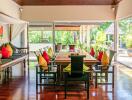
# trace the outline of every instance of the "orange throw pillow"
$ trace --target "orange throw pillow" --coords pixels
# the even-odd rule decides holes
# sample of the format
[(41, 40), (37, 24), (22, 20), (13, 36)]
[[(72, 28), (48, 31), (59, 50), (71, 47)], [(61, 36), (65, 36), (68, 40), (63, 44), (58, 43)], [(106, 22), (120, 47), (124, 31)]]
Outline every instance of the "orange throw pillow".
[(109, 62), (109, 58), (106, 52), (104, 52), (101, 60), (101, 64), (103, 65), (104, 69), (108, 67)]
[(12, 56), (13, 52), (13, 50), (10, 45), (11, 44), (7, 44), (6, 47), (9, 53), (9, 56)]
[(47, 70), (48, 68), (46, 60), (44, 59), (42, 55), (39, 55), (38, 58), (38, 62), (40, 66), (41, 67), (43, 68), (41, 69)]

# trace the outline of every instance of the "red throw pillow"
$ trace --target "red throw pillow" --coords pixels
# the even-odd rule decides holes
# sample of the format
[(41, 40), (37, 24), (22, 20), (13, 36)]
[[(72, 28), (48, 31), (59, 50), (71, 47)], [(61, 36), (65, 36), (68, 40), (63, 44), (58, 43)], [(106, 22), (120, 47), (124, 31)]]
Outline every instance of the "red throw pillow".
[(5, 46), (2, 46), (1, 53), (2, 51), (2, 58), (9, 58), (10, 57), (10, 53)]
[(101, 51), (99, 51), (97, 59), (100, 61), (101, 61), (103, 54), (103, 52)]
[(91, 48), (90, 55), (94, 57), (95, 54), (94, 49), (95, 48)]
[(48, 54), (47, 55), (46, 51), (44, 51), (42, 56), (43, 56), (47, 63), (48, 65), (50, 61)]

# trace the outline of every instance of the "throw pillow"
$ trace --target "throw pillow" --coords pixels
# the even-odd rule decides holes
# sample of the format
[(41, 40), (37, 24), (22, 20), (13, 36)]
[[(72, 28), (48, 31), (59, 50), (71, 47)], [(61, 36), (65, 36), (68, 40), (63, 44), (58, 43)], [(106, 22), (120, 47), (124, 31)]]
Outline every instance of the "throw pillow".
[(43, 54), (42, 54), (48, 65), (50, 62), (50, 60), (48, 55), (46, 51), (44, 51)]
[(48, 68), (46, 60), (44, 59), (42, 55), (39, 55), (38, 58), (38, 62), (40, 66), (41, 67), (43, 68), (41, 69), (47, 70)]
[(109, 58), (106, 52), (104, 52), (101, 60), (101, 65), (102, 63), (103, 67), (102, 69), (106, 69), (108, 66), (109, 62)]

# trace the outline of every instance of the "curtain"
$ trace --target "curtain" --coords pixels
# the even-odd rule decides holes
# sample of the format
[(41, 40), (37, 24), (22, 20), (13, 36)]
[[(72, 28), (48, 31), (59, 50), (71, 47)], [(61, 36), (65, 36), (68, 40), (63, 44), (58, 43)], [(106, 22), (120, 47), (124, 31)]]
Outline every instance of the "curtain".
[(12, 24), (11, 26), (11, 30), (12, 36), (11, 34), (11, 39), (12, 41), (15, 37), (23, 32), (27, 26), (27, 25), (28, 24), (24, 23), (19, 24), (21, 23), (17, 24)]

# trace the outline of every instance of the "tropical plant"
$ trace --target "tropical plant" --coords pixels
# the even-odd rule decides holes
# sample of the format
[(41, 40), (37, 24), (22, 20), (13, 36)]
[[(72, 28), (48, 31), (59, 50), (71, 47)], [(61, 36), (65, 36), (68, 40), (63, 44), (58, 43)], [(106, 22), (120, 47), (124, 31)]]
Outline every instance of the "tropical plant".
[(128, 33), (126, 36), (126, 47), (128, 48), (132, 48), (132, 33)]
[(62, 40), (62, 44), (65, 45), (73, 44), (74, 42), (74, 38), (72, 33), (70, 32), (72, 31), (63, 31), (62, 36), (61, 34)]
[(61, 43), (62, 43), (62, 34), (61, 33), (63, 32), (59, 31), (55, 31), (55, 42), (56, 44)]

